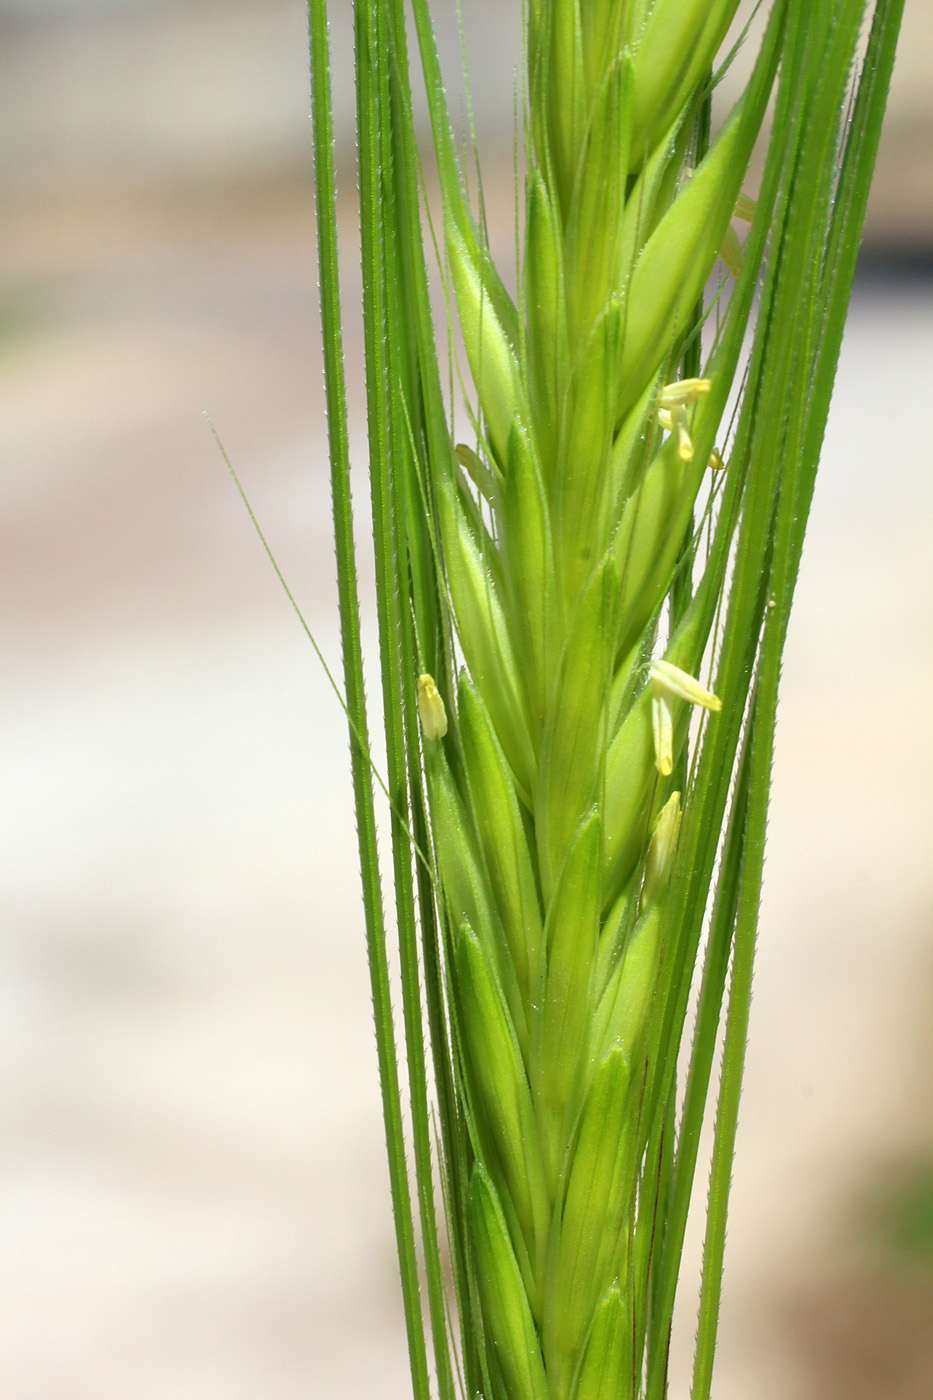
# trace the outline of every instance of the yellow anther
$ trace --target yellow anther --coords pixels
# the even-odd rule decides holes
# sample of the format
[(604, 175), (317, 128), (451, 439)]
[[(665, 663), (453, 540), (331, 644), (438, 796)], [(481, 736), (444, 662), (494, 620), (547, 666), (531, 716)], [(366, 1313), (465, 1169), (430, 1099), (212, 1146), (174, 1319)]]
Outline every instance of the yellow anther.
[(681, 823), (681, 795), (679, 791), (674, 791), (661, 811), (658, 817), (647, 855), (641, 895), (641, 907), (644, 908), (666, 883), (669, 876)]
[(657, 771), (664, 777), (670, 776), (673, 768), (673, 722), (668, 696), (655, 694), (651, 701), (651, 711), (652, 731)]
[(720, 257), (734, 277), (738, 278), (743, 266), (744, 256), (741, 244), (731, 224), (726, 227), (718, 252)]
[(419, 676), (417, 682), (417, 703), (420, 721), (426, 740), (433, 741), (442, 738), (446, 735), (448, 726), (446, 710), (433, 677), (426, 673)]
[(692, 460), (694, 454), (692, 441), (689, 435), (686, 417), (686, 410), (682, 405), (669, 410), (665, 409), (658, 410), (657, 417), (660, 426), (666, 431), (676, 433), (679, 443), (678, 451), (680, 459), (685, 462)]
[[(734, 277), (738, 278), (744, 263), (744, 253), (736, 232), (730, 223), (726, 229), (719, 250), (720, 257)], [(733, 217), (748, 222), (753, 220), (757, 209), (756, 200), (741, 192), (734, 207)]]
[(659, 391), (656, 402), (656, 417), (662, 429), (677, 434), (679, 458), (687, 463), (693, 459), (694, 451), (687, 424), (686, 405), (695, 402), (709, 392), (712, 383), (708, 379), (691, 378), (666, 385)]
[(678, 455), (682, 461), (687, 462), (692, 460), (694, 453), (693, 445), (688, 430), (685, 407), (681, 406), (671, 410), (672, 428), (678, 439)]
[(721, 710), (721, 700), (685, 671), (669, 662), (661, 660), (652, 663), (648, 671), (652, 686), (651, 710), (652, 732), (657, 770), (663, 776), (669, 776), (673, 768), (673, 720), (671, 700), (676, 698), (715, 712)]
[(703, 378), (690, 378), (681, 381), (677, 381), (662, 387), (658, 394), (656, 403), (659, 410), (668, 410), (697, 401), (708, 393), (711, 387), (711, 381)]
[(723, 459), (717, 448), (714, 445), (709, 458), (708, 465), (710, 469), (717, 472), (723, 470), (725, 466)]
[(740, 193), (736, 202), (734, 212), (734, 216), (747, 222), (753, 221), (757, 206), (757, 202), (745, 193)]
[(722, 703), (720, 699), (704, 687), (691, 675), (667, 660), (659, 660), (651, 663), (649, 673), (656, 694), (660, 693), (675, 697), (715, 712), (721, 711)]

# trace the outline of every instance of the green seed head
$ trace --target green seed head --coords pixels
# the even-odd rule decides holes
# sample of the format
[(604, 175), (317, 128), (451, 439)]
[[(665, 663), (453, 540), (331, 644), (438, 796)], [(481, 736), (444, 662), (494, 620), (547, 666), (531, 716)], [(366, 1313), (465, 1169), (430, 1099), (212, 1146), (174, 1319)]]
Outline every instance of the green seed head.
[(482, 1317), (485, 1400), (634, 1400), (631, 1379), (643, 1366), (649, 1195), (639, 1182), (649, 1148), (645, 1105), (669, 968), (669, 917), (680, 828), (692, 801), (684, 776), (693, 706), (716, 714), (721, 701), (696, 678), (709, 641), (714, 611), (691, 596), (694, 517), (733, 374), (721, 348), (703, 363), (699, 304), (711, 269), (724, 248), (738, 267), (728, 234), (774, 75), (774, 51), (759, 64), (745, 93), (708, 149), (700, 131), (710, 65), (735, 12), (736, 0), (530, 0), (528, 38), (529, 134), (520, 297), (514, 305), (459, 203), (447, 198), (445, 236), (450, 275), (481, 422), (478, 449), (457, 448), (460, 474), (444, 459), (432, 475), (438, 556), (463, 670), (451, 735), (430, 676), (417, 683), (446, 941), (458, 1103), (471, 1138), (467, 1220), (469, 1280)]

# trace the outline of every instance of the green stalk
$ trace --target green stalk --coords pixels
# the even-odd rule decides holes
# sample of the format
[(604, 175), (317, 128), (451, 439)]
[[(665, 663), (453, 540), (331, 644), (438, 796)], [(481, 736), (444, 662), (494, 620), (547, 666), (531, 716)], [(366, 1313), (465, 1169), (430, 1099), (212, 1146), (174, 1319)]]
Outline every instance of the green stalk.
[(319, 266), (335, 543), (337, 555), (340, 621), (354, 797), (356, 810), (370, 978), (394, 1220), (415, 1400), (428, 1400), (430, 1393), (420, 1300), (392, 1012), (370, 764), (349, 470), (349, 447), (340, 306), (330, 73), (325, 0), (309, 0)]
[(398, 218), (385, 218), (395, 199), (392, 86), (398, 79), (385, 9), (357, 3), (356, 20), (362, 252), (364, 267), (364, 328), (367, 362), (373, 371), (367, 376), (370, 471), (388, 778), (392, 815), (392, 850), (415, 1173), (431, 1335), (441, 1400), (452, 1396), (446, 1316), (433, 1193), (432, 1154), (418, 952), (418, 936), (409, 830), (409, 755), (414, 717), (414, 660), (409, 621), (400, 604), (407, 556), (399, 526), (400, 501), (396, 483), (408, 448), (401, 396), (387, 387), (401, 381), (403, 368), (401, 312), (395, 270), (398, 265)]

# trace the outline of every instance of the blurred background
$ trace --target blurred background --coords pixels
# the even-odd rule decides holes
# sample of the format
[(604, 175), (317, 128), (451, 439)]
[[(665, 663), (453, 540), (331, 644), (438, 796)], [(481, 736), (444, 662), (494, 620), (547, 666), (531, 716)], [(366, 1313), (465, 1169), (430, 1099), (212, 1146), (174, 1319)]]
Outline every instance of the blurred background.
[[(0, 0), (0, 421), (2, 886), (0, 890), (0, 1393), (7, 1400), (356, 1400), (409, 1394), (382, 1140), (342, 713), (260, 547), (210, 431), (209, 414), (324, 654), (338, 664), (316, 296), (305, 7), (297, 0)], [(933, 359), (933, 2), (910, 0), (786, 661), (752, 1033), (730, 1225), (718, 1400), (928, 1400), (933, 1391), (933, 876), (930, 799), (933, 782), (933, 490), (929, 422)], [(512, 117), (517, 25), (494, 0), (468, 0), (464, 23), (492, 211), (510, 238)], [(349, 3), (334, 5), (339, 148), (348, 243), (344, 296), (355, 307)], [(454, 7), (438, 3), (447, 72), (460, 71)], [(351, 403), (360, 443), (359, 333), (350, 323)], [(686, 1396), (684, 1350), (674, 1358), (674, 1395)]]

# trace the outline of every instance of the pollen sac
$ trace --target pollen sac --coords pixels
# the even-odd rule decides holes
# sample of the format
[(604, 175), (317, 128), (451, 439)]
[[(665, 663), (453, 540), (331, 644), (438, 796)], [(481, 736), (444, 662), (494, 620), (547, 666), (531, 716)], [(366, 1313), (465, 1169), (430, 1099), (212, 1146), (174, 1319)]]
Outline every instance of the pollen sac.
[(665, 385), (658, 393), (656, 403), (656, 413), (659, 424), (665, 430), (675, 434), (678, 442), (678, 457), (683, 462), (692, 462), (694, 450), (687, 423), (686, 406), (705, 396), (711, 388), (711, 383), (708, 379), (692, 378)]
[(651, 710), (652, 732), (657, 770), (662, 777), (670, 776), (673, 770), (673, 722), (669, 697), (663, 694), (652, 695)]
[(433, 678), (430, 674), (425, 673), (419, 676), (417, 682), (417, 702), (420, 721), (425, 738), (431, 742), (446, 736), (448, 726), (446, 710)]
[(659, 814), (648, 852), (641, 896), (642, 909), (662, 892), (666, 886), (672, 865), (681, 823), (681, 793), (675, 790)]
[(734, 217), (750, 223), (753, 220), (758, 202), (743, 192), (737, 198), (734, 211)]
[(721, 700), (685, 671), (669, 662), (663, 660), (652, 663), (649, 670), (651, 685), (651, 717), (656, 766), (661, 776), (669, 776), (673, 770), (674, 742), (672, 700), (677, 699), (717, 712), (721, 710)]
[(743, 266), (744, 258), (742, 246), (734, 229), (730, 223), (725, 228), (719, 250), (719, 256), (731, 274), (737, 279), (741, 272)]
[(665, 660), (659, 660), (651, 663), (649, 673), (656, 693), (674, 697), (716, 712), (721, 711), (722, 701), (687, 672)]
[(694, 450), (687, 423), (686, 410), (682, 405), (671, 409), (659, 409), (657, 415), (659, 425), (665, 430), (675, 434), (678, 445), (678, 457), (683, 463), (692, 461), (694, 454)]
[(695, 402), (709, 393), (711, 386), (710, 379), (690, 378), (663, 386), (657, 396), (657, 409), (670, 410)]

